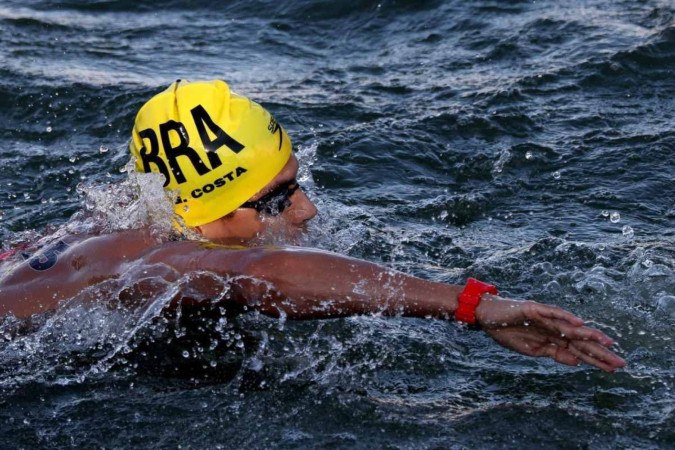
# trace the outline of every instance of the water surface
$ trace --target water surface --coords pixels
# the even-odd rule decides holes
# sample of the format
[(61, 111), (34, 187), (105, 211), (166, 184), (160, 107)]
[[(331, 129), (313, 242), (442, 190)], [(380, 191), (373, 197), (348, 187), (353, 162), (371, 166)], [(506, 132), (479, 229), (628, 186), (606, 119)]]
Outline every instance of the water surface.
[[(289, 131), (303, 167), (300, 178), (321, 210), (306, 239), (309, 245), (381, 263), (428, 279), (460, 283), (469, 275), (496, 283), (505, 295), (536, 299), (572, 310), (617, 339), (630, 366), (615, 375), (518, 356), (450, 322), (366, 317), (316, 322), (279, 321), (253, 314), (226, 320), (215, 311), (163, 319), (154, 311), (166, 300), (160, 295), (147, 310), (125, 313), (103, 307), (85, 308), (75, 299), (27, 333), (0, 343), (0, 443), (2, 447), (363, 448), (664, 448), (675, 446), (673, 326), (675, 319), (675, 8), (670, 1), (324, 1), (163, 2), (117, 0), (9, 1), (0, 4), (0, 233), (4, 249), (21, 240), (83, 226), (84, 217), (129, 219), (114, 200), (127, 196), (126, 148), (136, 109), (175, 79), (226, 79), (233, 89), (264, 104)], [(14, 326), (6, 320), (0, 327), (5, 335)]]

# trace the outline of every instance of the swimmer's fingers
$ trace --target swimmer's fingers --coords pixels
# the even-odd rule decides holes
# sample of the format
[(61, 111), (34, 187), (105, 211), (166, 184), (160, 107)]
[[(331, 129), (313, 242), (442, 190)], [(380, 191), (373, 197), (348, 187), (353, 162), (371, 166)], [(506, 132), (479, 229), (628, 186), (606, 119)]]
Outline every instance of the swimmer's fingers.
[(614, 372), (615, 370), (626, 366), (626, 361), (605, 347), (595, 342), (589, 341), (571, 341), (568, 348), (569, 352), (582, 361), (608, 372)]
[(573, 366), (577, 366), (580, 362), (578, 358), (566, 348), (568, 343), (563, 340), (555, 340), (533, 328), (506, 328), (498, 330), (491, 330), (490, 334), (496, 342), (507, 348), (528, 356), (539, 357), (549, 357), (562, 364)]
[(567, 348), (565, 344), (548, 343), (550, 344), (541, 347), (539, 353), (535, 356), (546, 356), (551, 358), (555, 360), (556, 362), (571, 366), (578, 366), (580, 360)]
[[(572, 327), (566, 324), (562, 327), (559, 322), (544, 326), (538, 325), (523, 327), (504, 327), (485, 330), (495, 341), (507, 348), (529, 356), (549, 357), (560, 363), (573, 366), (583, 362), (608, 372), (612, 372), (617, 369), (625, 366), (625, 361), (605, 347), (602, 343), (586, 339), (593, 339), (597, 332), (586, 327)], [(561, 329), (567, 332), (562, 334)]]
[(599, 330), (589, 327), (569, 324), (567, 321), (558, 319), (540, 319), (536, 325), (545, 330), (554, 338), (562, 338), (568, 341), (587, 341), (597, 343), (605, 347), (609, 347), (615, 343), (612, 339)]
[(598, 368), (607, 372), (613, 372), (617, 369), (625, 366), (627, 362), (600, 344), (588, 341), (571, 341), (563, 339), (551, 339), (548, 344), (539, 348), (537, 352), (537, 356), (547, 356), (560, 363), (568, 365), (575, 366), (582, 362)]

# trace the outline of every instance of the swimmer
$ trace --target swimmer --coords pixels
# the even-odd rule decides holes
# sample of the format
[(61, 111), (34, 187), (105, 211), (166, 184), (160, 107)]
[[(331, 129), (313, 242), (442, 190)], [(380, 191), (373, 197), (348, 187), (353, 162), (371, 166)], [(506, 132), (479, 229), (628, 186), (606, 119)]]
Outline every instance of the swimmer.
[(495, 286), (470, 278), (464, 286), (428, 281), (364, 261), (314, 249), (261, 247), (254, 244), (256, 237), (266, 232), (288, 236), (299, 232), (318, 212), (297, 179), (299, 165), (288, 135), (278, 122), (258, 104), (231, 91), (224, 81), (188, 82), (179, 80), (144, 104), (136, 116), (130, 147), (137, 171), (162, 173), (167, 191), (174, 194), (176, 219), (203, 240), (182, 239), (161, 243), (148, 228), (107, 234), (67, 236), (18, 263), (22, 249), (11, 250), (0, 255), (5, 261), (0, 281), (0, 318), (10, 315), (22, 319), (55, 310), (61, 302), (78, 295), (85, 299), (89, 287), (118, 278), (132, 267), (143, 267), (137, 283), (124, 291), (136, 304), (153, 299), (153, 277), (172, 282), (189, 273), (199, 272), (186, 292), (178, 295), (170, 305), (191, 304), (218, 297), (224, 286), (212, 273), (228, 280), (229, 292), (221, 301), (244, 309), (255, 309), (267, 315), (292, 319), (324, 319), (368, 314), (458, 320), (483, 331), (502, 346), (528, 356), (551, 358), (560, 363), (573, 366), (585, 363), (611, 373), (627, 363), (609, 349), (615, 342), (601, 331), (585, 326), (583, 320), (560, 308), (531, 301), (518, 301), (500, 297)]

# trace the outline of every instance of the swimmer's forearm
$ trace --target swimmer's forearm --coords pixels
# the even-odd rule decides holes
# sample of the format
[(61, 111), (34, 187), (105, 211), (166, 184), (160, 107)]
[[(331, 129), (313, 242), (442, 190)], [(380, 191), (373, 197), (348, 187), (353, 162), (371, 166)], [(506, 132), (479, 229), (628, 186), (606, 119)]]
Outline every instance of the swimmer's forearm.
[(249, 275), (267, 281), (274, 287), (275, 295), (258, 296), (259, 304), (255, 306), (264, 313), (277, 316), (282, 312), (292, 319), (312, 319), (349, 316), (357, 314), (377, 314), (416, 317), (450, 318), (456, 307), (456, 299), (461, 287), (426, 281), (368, 262), (325, 252), (302, 250), (276, 250), (265, 253), (249, 266)]

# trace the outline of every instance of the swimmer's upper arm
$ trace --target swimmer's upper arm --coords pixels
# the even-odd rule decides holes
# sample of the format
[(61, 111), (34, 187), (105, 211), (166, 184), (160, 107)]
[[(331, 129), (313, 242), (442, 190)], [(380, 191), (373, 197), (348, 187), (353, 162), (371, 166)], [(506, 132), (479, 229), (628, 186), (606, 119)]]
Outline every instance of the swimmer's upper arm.
[(151, 249), (144, 255), (143, 260), (148, 264), (165, 263), (181, 273), (187, 273), (195, 271), (207, 271), (226, 276), (247, 275), (247, 268), (252, 260), (256, 260), (256, 255), (261, 254), (265, 250), (254, 248), (229, 247), (194, 241), (179, 241), (166, 243)]

